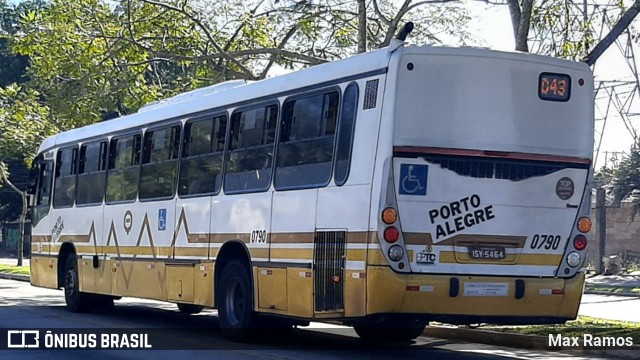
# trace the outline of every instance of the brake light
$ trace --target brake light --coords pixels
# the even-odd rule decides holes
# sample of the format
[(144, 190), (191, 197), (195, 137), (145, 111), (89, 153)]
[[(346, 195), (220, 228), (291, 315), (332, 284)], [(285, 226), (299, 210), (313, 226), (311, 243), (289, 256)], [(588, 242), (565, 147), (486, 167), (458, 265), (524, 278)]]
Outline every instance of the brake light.
[(592, 223), (589, 217), (583, 217), (579, 219), (578, 224), (578, 230), (581, 232), (586, 233), (590, 231), (591, 229)]
[(580, 251), (586, 249), (587, 245), (587, 240), (585, 236), (583, 235), (578, 235), (574, 238), (573, 243), (573, 245), (576, 250)]
[(399, 232), (397, 228), (393, 226), (390, 226), (385, 229), (383, 234), (384, 240), (390, 243), (392, 243), (396, 242), (399, 238)]

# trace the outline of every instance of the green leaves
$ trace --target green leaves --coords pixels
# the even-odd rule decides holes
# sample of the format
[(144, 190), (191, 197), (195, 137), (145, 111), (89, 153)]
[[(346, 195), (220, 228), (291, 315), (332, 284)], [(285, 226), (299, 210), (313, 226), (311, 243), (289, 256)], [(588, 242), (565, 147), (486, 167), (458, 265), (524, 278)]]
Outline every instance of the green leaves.
[(40, 93), (14, 84), (0, 89), (0, 160), (7, 158), (17, 158), (24, 157), (28, 160), (34, 157), (40, 143), (47, 137), (55, 133), (57, 129), (51, 121), (49, 109), (39, 102)]

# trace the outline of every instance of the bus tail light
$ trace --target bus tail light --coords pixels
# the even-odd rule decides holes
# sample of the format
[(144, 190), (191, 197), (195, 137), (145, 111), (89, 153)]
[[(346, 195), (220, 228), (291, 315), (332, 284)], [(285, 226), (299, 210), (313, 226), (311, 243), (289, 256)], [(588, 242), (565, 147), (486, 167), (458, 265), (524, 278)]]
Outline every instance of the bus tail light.
[(590, 231), (591, 229), (592, 223), (589, 217), (583, 217), (579, 219), (578, 224), (578, 230), (583, 233), (586, 233)]
[(574, 238), (573, 243), (573, 245), (576, 250), (581, 251), (587, 248), (587, 240), (585, 236), (583, 235), (578, 235)]
[(383, 234), (384, 240), (388, 242), (388, 243), (392, 243), (396, 242), (399, 238), (399, 232), (397, 228), (393, 226), (390, 226), (385, 229)]
[(394, 223), (397, 219), (397, 213), (395, 209), (391, 207), (386, 207), (382, 213), (382, 219), (385, 224), (390, 224)]

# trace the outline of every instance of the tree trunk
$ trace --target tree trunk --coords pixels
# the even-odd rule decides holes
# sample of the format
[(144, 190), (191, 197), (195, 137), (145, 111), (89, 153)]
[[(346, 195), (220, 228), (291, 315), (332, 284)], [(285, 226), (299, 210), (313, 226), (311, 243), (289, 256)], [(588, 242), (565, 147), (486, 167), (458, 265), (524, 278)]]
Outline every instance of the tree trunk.
[(518, 31), (516, 35), (516, 50), (525, 52), (529, 52), (528, 45), (528, 38), (530, 23), (532, 12), (533, 0), (522, 0), (520, 20), (518, 26)]
[(357, 0), (358, 6), (358, 46), (357, 53), (363, 53), (367, 51), (367, 25), (366, 21), (367, 17), (366, 10), (366, 5), (365, 0)]
[(19, 235), (17, 247), (17, 266), (22, 266), (23, 262), (24, 232), (27, 210), (27, 196), (26, 192), (20, 190), (9, 180), (5, 170), (6, 165), (4, 161), (0, 161), (0, 179), (4, 181), (6, 184), (20, 195), (22, 200), (22, 208), (21, 215), (19, 221)]
[(517, 0), (507, 0), (507, 2), (511, 19), (513, 34), (515, 43), (519, 42), (518, 41), (518, 36), (520, 25), (521, 17), (521, 13), (520, 6)]
[(19, 221), (19, 230), (18, 247), (17, 262), (17, 266), (22, 266), (23, 264), (24, 247), (25, 229), (25, 225), (27, 213), (28, 209), (27, 196), (25, 192), (19, 192), (22, 200), (22, 209)]
[(518, 0), (507, 0), (511, 21), (515, 44), (516, 44), (515, 50), (525, 52), (529, 52), (528, 45), (528, 37), (533, 5), (533, 0), (522, 0), (521, 4)]

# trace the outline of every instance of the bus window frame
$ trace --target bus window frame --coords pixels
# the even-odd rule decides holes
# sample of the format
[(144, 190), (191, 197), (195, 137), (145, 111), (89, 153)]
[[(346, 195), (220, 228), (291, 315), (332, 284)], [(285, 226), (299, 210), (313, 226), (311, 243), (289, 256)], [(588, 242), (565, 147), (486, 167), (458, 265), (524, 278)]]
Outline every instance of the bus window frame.
[[(360, 103), (360, 93), (361, 95), (360, 87), (357, 81), (352, 81), (347, 84), (342, 91), (342, 100), (340, 104), (340, 111), (336, 133), (336, 137), (332, 170), (332, 177), (334, 180), (334, 184), (339, 187), (345, 185), (349, 178), (352, 160), (354, 143), (356, 131), (358, 114), (358, 107)], [(343, 111), (345, 95), (347, 91), (351, 87), (355, 88), (356, 93), (355, 96), (355, 103), (351, 128), (351, 137), (349, 143), (349, 148), (346, 169), (344, 177), (341, 181), (337, 181), (336, 170), (337, 172), (337, 164), (338, 148), (340, 137), (341, 127), (344, 115)]]
[[(143, 130), (139, 128), (132, 131), (130, 131), (116, 134), (108, 138), (107, 160), (105, 188), (104, 201), (105, 205), (116, 205), (120, 204), (133, 203), (138, 200), (140, 171), (140, 166), (142, 159), (142, 144), (144, 140), (143, 135)], [(112, 142), (115, 138), (116, 140), (126, 138), (130, 136), (135, 137), (135, 135), (140, 135), (140, 152), (138, 162), (138, 164), (132, 166), (137, 166), (138, 180), (136, 183), (136, 194), (133, 199), (110, 201), (107, 198), (109, 182), (109, 178), (110, 168), (110, 164), (112, 160), (111, 151), (112, 153)]]
[[(184, 131), (183, 121), (174, 118), (173, 120), (144, 129), (141, 136), (141, 142), (138, 179), (137, 186), (137, 192), (136, 199), (140, 202), (150, 202), (174, 199), (177, 193), (177, 188), (179, 179), (180, 163), (180, 157), (182, 152)], [(154, 132), (158, 130), (168, 129), (170, 131), (174, 126), (178, 126), (180, 133), (178, 139), (178, 145), (175, 172), (176, 170), (172, 194), (168, 196), (148, 198), (140, 198), (140, 191), (142, 183), (142, 170), (144, 163), (146, 136), (148, 132)], [(171, 159), (167, 160), (163, 160), (162, 163), (171, 161)], [(147, 165), (152, 163), (151, 160)]]
[[(57, 149), (54, 159), (52, 195), (51, 206), (54, 209), (62, 209), (75, 207), (75, 202), (77, 194), (77, 177), (79, 161), (79, 144), (69, 146), (61, 147)], [(66, 205), (56, 205), (56, 197), (58, 182), (58, 178), (73, 178), (74, 182), (73, 191), (73, 195), (70, 197), (71, 203)], [(59, 161), (63, 152), (71, 149), (72, 157), (72, 161), (69, 175), (58, 175), (59, 167)]]
[[(78, 167), (76, 177), (76, 186), (78, 186), (78, 182), (80, 175), (94, 174), (96, 173), (103, 172), (102, 198), (100, 202), (78, 204), (77, 200), (78, 198), (78, 188), (76, 191), (75, 207), (80, 208), (86, 207), (97, 206), (104, 204), (106, 199), (107, 172), (108, 168), (109, 156), (109, 150), (110, 138), (103, 138), (101, 139), (96, 139), (79, 143), (78, 160)], [(83, 146), (96, 143), (100, 144), (105, 141), (105, 159), (104, 170), (100, 170), (89, 173), (80, 174), (80, 165), (82, 150)]]
[[(53, 200), (53, 185), (55, 174), (55, 162), (53, 158), (49, 159), (45, 159), (40, 153), (33, 164), (37, 167), (36, 189), (33, 196), (33, 208), (31, 216), (31, 220), (32, 226), (35, 226), (51, 212)], [(37, 204), (42, 198), (42, 189), (44, 174), (48, 165), (51, 166), (50, 172), (48, 200), (46, 204)]]
[[(293, 94), (283, 99), (280, 108), (279, 120), (276, 137), (276, 145), (274, 151), (274, 159), (272, 179), (272, 183), (275, 191), (286, 191), (322, 188), (328, 186), (333, 178), (337, 139), (343, 96), (341, 87), (337, 84)], [(285, 104), (292, 101), (294, 102), (301, 99), (310, 98), (319, 95), (327, 95), (335, 92), (338, 96), (338, 100), (336, 116), (336, 127), (333, 136), (333, 141), (331, 163), (329, 170), (329, 175), (327, 179), (324, 183), (308, 184), (289, 186), (276, 187), (276, 173), (279, 150), (283, 128), (285, 125), (284, 112)], [(299, 142), (308, 141), (309, 140), (303, 140)]]
[[(184, 122), (181, 136), (182, 138), (180, 146), (178, 173), (176, 188), (176, 196), (181, 199), (185, 199), (212, 196), (216, 196), (223, 193), (224, 183), (224, 177), (226, 173), (226, 159), (227, 149), (230, 138), (230, 120), (231, 118), (229, 110), (218, 110), (216, 111), (200, 115), (190, 118)], [(202, 121), (213, 121), (219, 117), (225, 117), (224, 147), (222, 151), (222, 164), (220, 173), (221, 179), (221, 183), (219, 188), (213, 192), (195, 193), (191, 194), (187, 193), (182, 195), (179, 193), (180, 179), (182, 168), (182, 164), (184, 157), (185, 142), (189, 139), (186, 138), (186, 131), (187, 125)], [(208, 156), (219, 153), (210, 152), (210, 153), (192, 156), (189, 158), (195, 158)]]
[[(249, 103), (248, 104), (234, 108), (229, 114), (227, 132), (225, 147), (225, 155), (223, 167), (224, 171), (222, 181), (221, 191), (226, 195), (230, 195), (256, 193), (261, 193), (269, 191), (273, 185), (275, 161), (275, 151), (279, 136), (279, 124), (281, 120), (282, 112), (281, 102), (276, 98), (278, 97)], [(277, 114), (274, 134), (274, 138), (272, 144), (272, 157), (270, 167), (270, 173), (268, 185), (263, 189), (237, 190), (228, 191), (225, 186), (228, 173), (228, 164), (231, 154), (235, 150), (231, 150), (231, 133), (233, 118), (235, 114), (260, 108), (266, 108), (273, 105), (276, 105)], [(243, 149), (248, 149), (251, 147), (246, 147)]]

